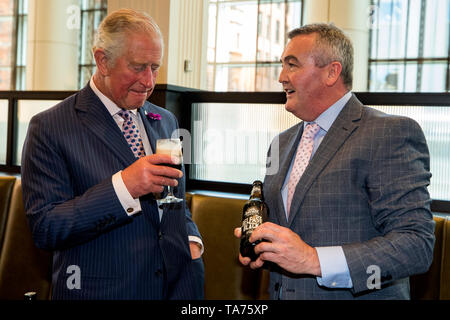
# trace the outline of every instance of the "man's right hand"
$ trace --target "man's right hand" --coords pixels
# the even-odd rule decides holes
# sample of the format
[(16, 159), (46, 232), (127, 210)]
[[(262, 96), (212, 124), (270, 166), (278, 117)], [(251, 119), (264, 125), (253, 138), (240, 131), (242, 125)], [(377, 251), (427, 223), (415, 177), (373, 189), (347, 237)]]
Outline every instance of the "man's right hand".
[(170, 155), (156, 154), (142, 157), (121, 172), (123, 181), (131, 196), (136, 199), (141, 196), (151, 193), (159, 193), (163, 192), (165, 186), (177, 186), (179, 181), (175, 180), (181, 178), (183, 174), (182, 171), (163, 165), (166, 164), (175, 164), (172, 160)]

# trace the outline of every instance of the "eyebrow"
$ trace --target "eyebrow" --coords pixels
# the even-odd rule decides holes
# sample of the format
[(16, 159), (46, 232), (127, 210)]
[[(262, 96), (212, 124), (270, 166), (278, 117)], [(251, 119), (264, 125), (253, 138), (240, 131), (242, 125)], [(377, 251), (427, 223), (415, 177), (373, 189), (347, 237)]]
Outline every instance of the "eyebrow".
[(284, 57), (283, 61), (281, 58), (280, 61), (282, 64), (284, 60), (285, 63), (286, 62), (292, 59), (293, 60), (297, 62), (298, 62), (298, 59), (293, 55), (289, 55), (285, 57)]

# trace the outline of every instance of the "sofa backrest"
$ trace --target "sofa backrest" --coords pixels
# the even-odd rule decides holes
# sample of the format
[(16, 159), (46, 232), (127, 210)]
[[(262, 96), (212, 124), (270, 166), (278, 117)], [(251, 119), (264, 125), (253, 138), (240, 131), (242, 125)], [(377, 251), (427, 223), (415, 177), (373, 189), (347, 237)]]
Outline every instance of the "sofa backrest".
[(242, 211), (245, 200), (217, 197), (198, 194), (193, 194), (191, 201), (191, 211), (194, 221), (197, 225), (202, 236), (205, 249), (203, 254), (203, 258), (205, 269), (205, 299), (220, 299), (231, 300), (235, 299), (244, 300), (257, 298), (259, 287), (259, 271), (243, 267), (238, 260), (239, 250), (239, 240), (234, 235), (234, 229), (241, 226)]
[[(205, 247), (203, 258), (205, 266), (205, 299), (243, 300), (262, 299), (268, 299), (268, 272), (264, 270), (253, 270), (240, 264), (238, 260), (239, 248), (239, 240), (232, 235), (235, 228), (241, 225), (242, 209), (246, 200), (187, 193), (186, 199), (193, 215), (193, 219), (199, 227)], [(4, 240), (0, 253), (0, 300), (11, 299), (22, 300), (24, 292), (37, 291), (37, 299), (49, 299), (51, 289), (51, 254), (36, 248), (33, 242), (23, 207), (21, 184), (20, 179), (14, 179), (15, 183), (10, 193), (10, 199), (5, 220)], [(431, 299), (435, 300), (444, 299), (450, 299), (450, 218), (433, 217), (436, 222), (435, 234), (436, 238), (433, 263), (427, 273), (411, 277), (411, 298), (415, 300)], [(3, 197), (9, 192), (0, 194), (2, 203), (9, 201)]]
[(26, 218), (22, 199), (21, 180), (17, 179), (13, 189), (7, 222), (5, 230), (5, 237), (2, 250), (0, 257), (0, 300), (22, 300), (26, 292), (33, 291), (37, 293), (37, 299), (48, 299), (50, 294), (51, 280), (51, 254), (35, 247)]
[(2, 243), (3, 243), (6, 224), (7, 219), (9, 212), (10, 203), (12, 194), (13, 187), (16, 180), (16, 178), (12, 176), (0, 176), (0, 255), (1, 253)]

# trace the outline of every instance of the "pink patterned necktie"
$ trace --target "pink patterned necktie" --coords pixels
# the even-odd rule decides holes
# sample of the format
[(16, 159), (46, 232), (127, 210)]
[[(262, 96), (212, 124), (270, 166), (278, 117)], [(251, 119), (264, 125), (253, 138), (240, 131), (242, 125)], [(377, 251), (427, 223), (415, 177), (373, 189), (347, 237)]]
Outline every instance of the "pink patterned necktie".
[(289, 217), (290, 208), (297, 183), (305, 170), (310, 160), (313, 149), (314, 142), (314, 138), (320, 129), (320, 126), (315, 123), (308, 123), (302, 135), (299, 146), (296, 153), (294, 164), (291, 171), (288, 183), (287, 211)]
[(142, 141), (139, 130), (135, 124), (134, 124), (132, 119), (130, 115), (130, 111), (122, 109), (117, 114), (123, 118), (124, 120), (122, 127), (122, 132), (129, 146), (137, 159), (146, 155), (144, 150)]

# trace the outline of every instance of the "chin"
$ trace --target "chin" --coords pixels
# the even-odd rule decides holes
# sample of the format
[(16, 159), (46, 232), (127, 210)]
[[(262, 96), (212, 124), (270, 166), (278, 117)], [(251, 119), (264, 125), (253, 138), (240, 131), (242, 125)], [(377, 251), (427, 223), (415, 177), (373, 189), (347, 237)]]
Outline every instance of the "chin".
[(131, 106), (135, 108), (138, 108), (143, 106), (146, 100), (146, 99), (142, 100), (133, 100), (131, 101), (126, 105)]

